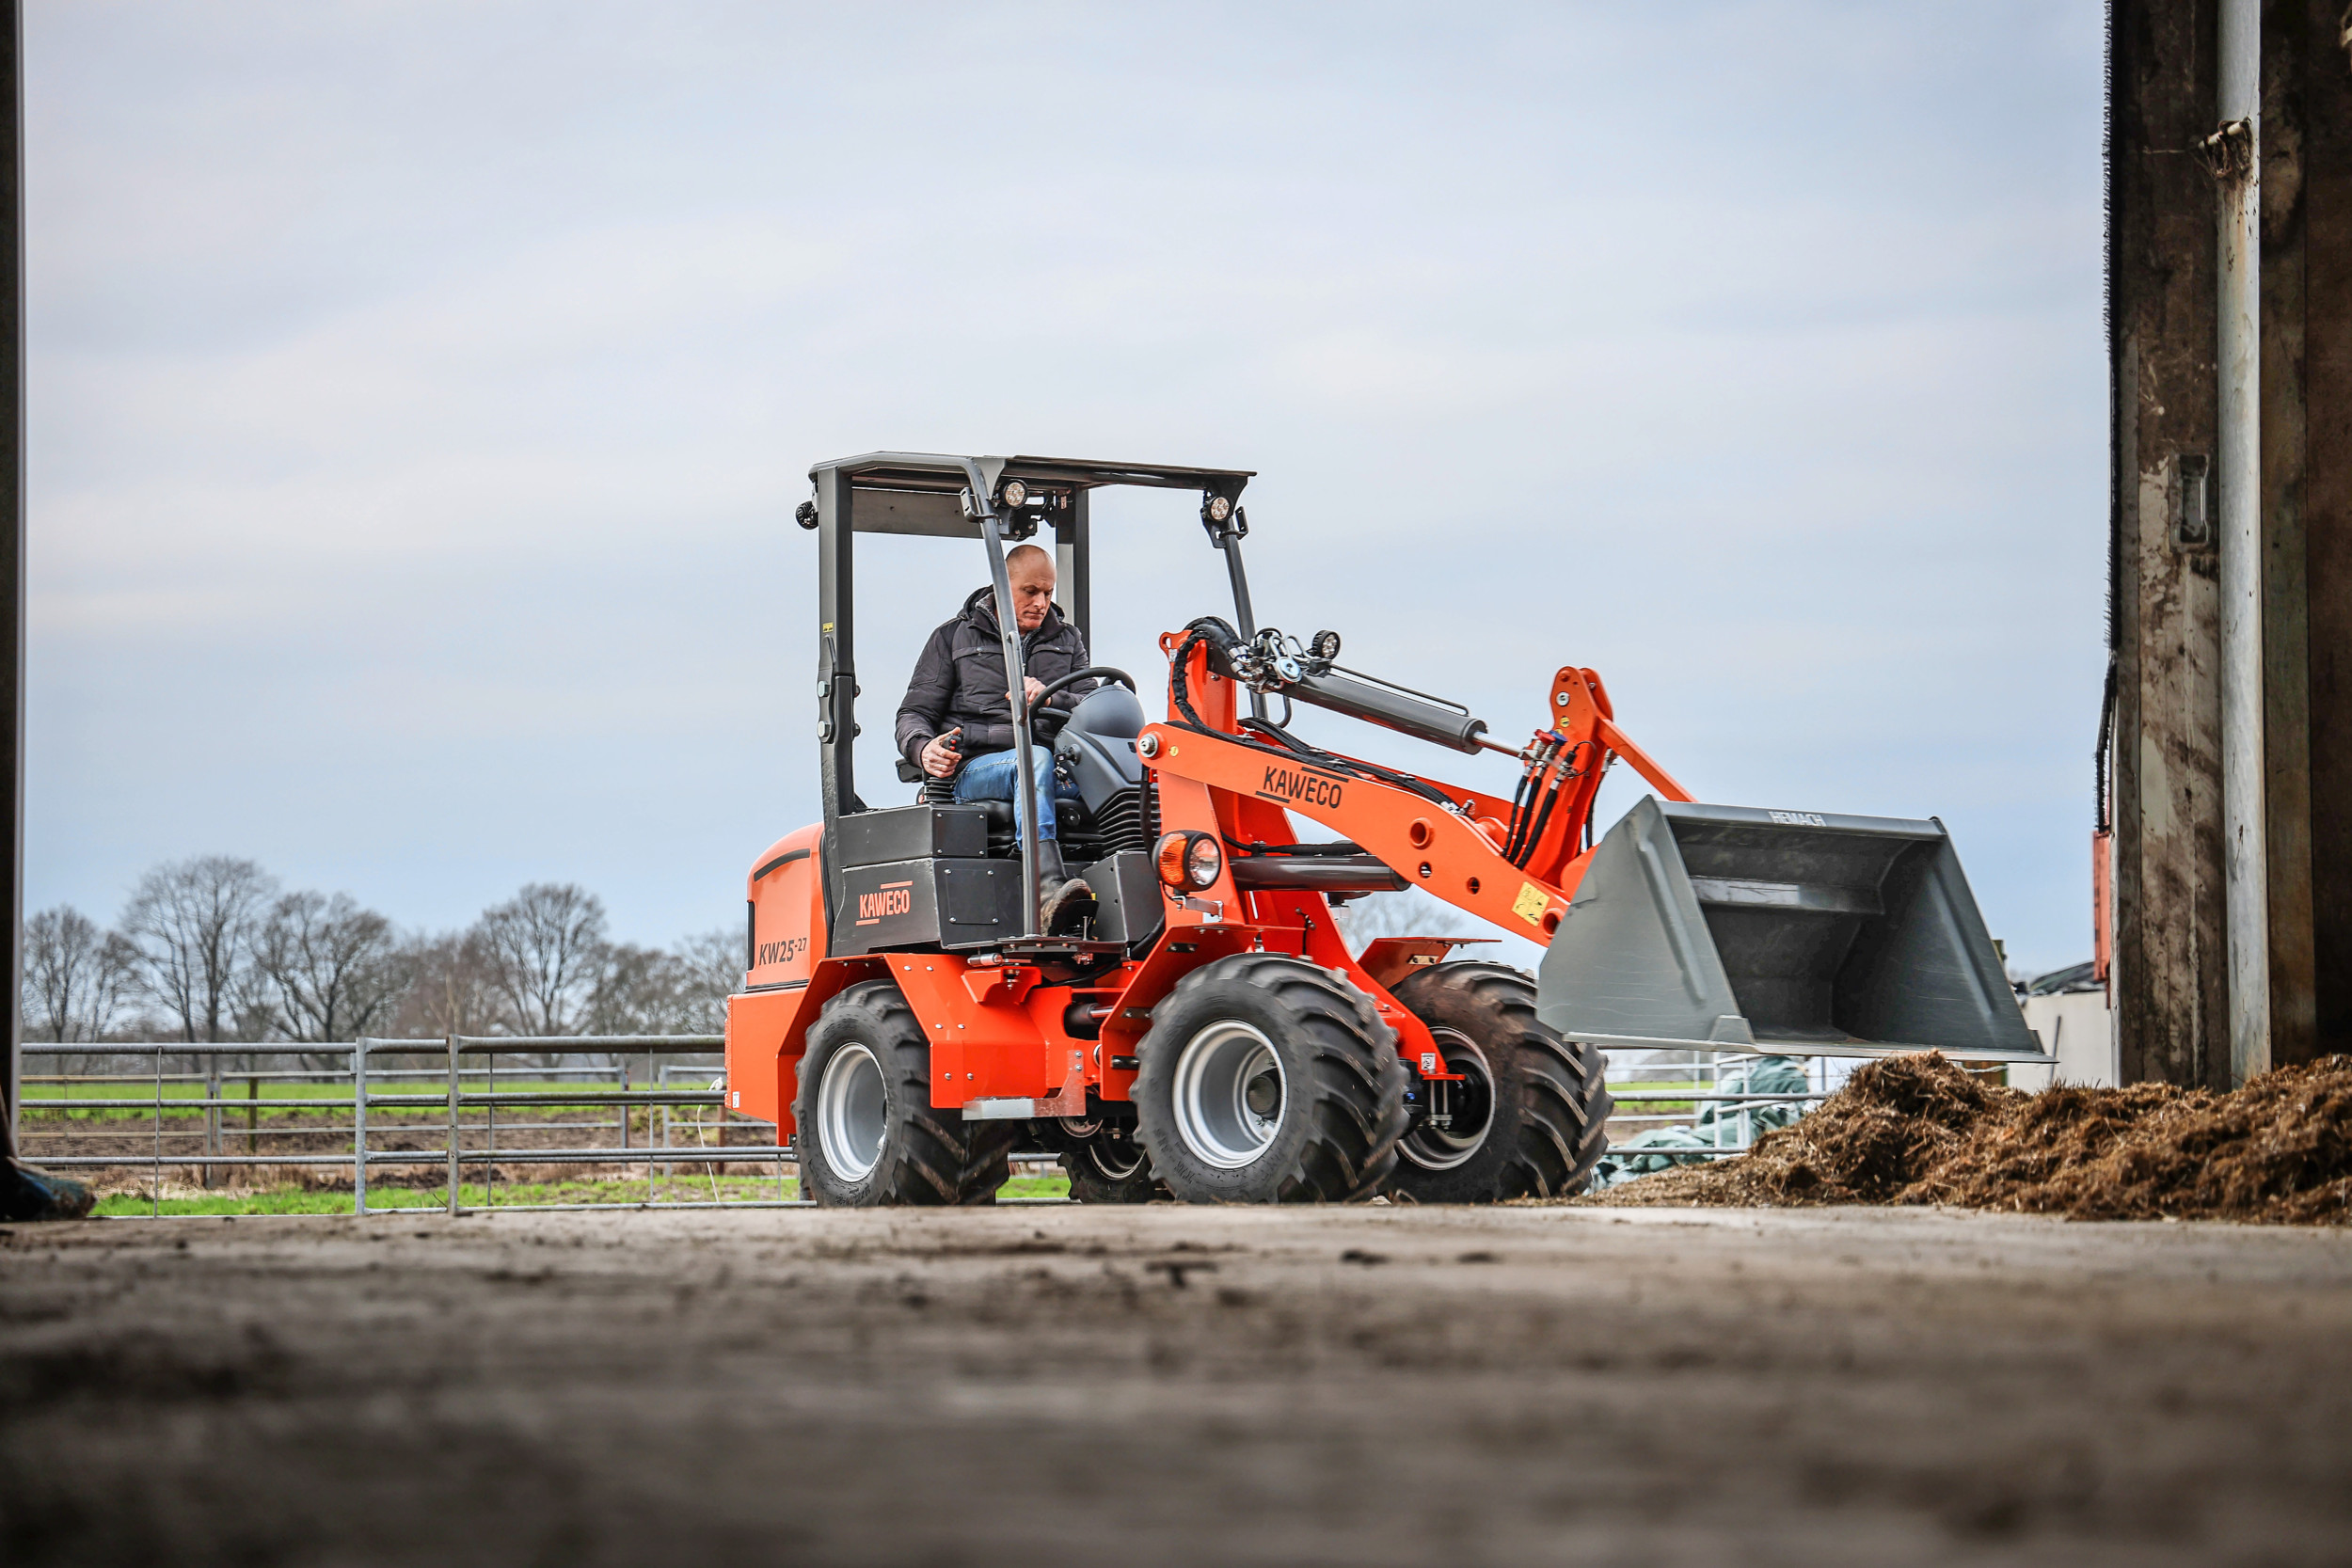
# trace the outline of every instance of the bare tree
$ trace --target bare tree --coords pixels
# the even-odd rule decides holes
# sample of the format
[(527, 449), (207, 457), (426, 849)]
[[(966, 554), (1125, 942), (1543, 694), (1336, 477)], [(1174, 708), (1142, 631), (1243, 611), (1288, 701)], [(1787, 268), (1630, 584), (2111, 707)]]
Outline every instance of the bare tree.
[(326, 1042), (355, 1038), (387, 1017), (405, 985), (404, 953), (389, 919), (360, 906), (347, 895), (301, 892), (281, 897), (262, 927), (255, 945), (255, 970), (263, 984), (265, 1003), (275, 1030), (295, 1040)]
[(607, 950), (602, 972), (588, 1006), (586, 1031), (601, 1035), (703, 1033), (691, 990), (694, 977), (686, 962), (667, 951), (618, 943)]
[(478, 929), (411, 940), (401, 954), (401, 968), (407, 979), (389, 1029), (399, 1037), (435, 1037), (454, 1034), (479, 1036), (488, 1034), (503, 1022), (503, 1009), (484, 938)]
[(717, 1034), (724, 1031), (726, 998), (743, 986), (748, 959), (743, 930), (739, 927), (723, 927), (681, 941), (676, 953), (688, 972), (685, 990), (690, 1007), (687, 1032)]
[(487, 911), (477, 927), (492, 982), (505, 1004), (511, 1025), (517, 1034), (553, 1036), (572, 1033), (604, 973), (606, 915), (600, 901), (574, 884), (529, 884), (512, 900)]
[(62, 906), (32, 915), (24, 926), (21, 1012), (28, 1037), (63, 1043), (98, 1040), (114, 1025), (135, 979), (137, 953), (119, 933), (105, 931), (72, 906)]
[(141, 879), (124, 914), (123, 930), (138, 950), (141, 985), (178, 1022), (182, 1039), (221, 1040), (223, 1017), (231, 1015), (235, 990), (248, 962), (257, 918), (275, 890), (275, 882), (254, 862), (205, 855), (151, 868)]

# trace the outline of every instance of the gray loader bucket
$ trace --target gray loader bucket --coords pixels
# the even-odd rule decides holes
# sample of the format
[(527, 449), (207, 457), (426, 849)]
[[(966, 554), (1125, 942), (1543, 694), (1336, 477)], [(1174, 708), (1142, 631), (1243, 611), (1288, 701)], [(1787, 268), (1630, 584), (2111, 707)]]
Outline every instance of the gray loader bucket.
[(1539, 1017), (1565, 1036), (1608, 1047), (1793, 1050), (1801, 1053), (1869, 1055), (1931, 1048), (1974, 1059), (2045, 1061), (2008, 983), (1947, 835), (1940, 823), (1662, 802), (1647, 796), (1604, 837), (1540, 966)]

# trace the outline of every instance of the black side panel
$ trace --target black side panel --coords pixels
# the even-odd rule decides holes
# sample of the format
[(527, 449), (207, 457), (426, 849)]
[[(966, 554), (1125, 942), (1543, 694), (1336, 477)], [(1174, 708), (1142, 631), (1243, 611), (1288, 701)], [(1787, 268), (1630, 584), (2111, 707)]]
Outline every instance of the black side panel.
[(937, 887), (944, 922), (943, 944), (953, 947), (1003, 939), (1019, 934), (1018, 916), (1022, 869), (1017, 862), (966, 859), (937, 863)]
[(1088, 867), (1083, 877), (1096, 895), (1097, 907), (1093, 934), (1097, 939), (1121, 942), (1135, 948), (1156, 939), (1165, 922), (1165, 904), (1158, 880), (1147, 852), (1119, 852)]
[(843, 868), (890, 863), (930, 857), (977, 857), (986, 853), (988, 816), (978, 805), (919, 805), (871, 811), (840, 819), (835, 828), (838, 860)]
[(839, 874), (840, 894), (833, 914), (830, 951), (834, 957), (933, 946), (965, 948), (994, 945), (1021, 934), (1021, 878), (1019, 863), (961, 857), (914, 859), (884, 863), (844, 867)]

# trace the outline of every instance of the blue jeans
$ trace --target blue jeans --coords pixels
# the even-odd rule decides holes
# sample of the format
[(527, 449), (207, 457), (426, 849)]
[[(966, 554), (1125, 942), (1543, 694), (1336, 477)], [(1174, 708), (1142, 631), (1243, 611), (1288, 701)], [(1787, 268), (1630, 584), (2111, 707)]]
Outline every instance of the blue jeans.
[[(1018, 788), (1018, 761), (1014, 751), (1009, 749), (981, 755), (966, 763), (955, 777), (953, 798), (958, 803), (992, 800), (1015, 801)], [(1057, 783), (1052, 752), (1044, 746), (1032, 746), (1041, 838), (1056, 840), (1057, 827), (1054, 799), (1076, 799), (1079, 793), (1074, 785)]]

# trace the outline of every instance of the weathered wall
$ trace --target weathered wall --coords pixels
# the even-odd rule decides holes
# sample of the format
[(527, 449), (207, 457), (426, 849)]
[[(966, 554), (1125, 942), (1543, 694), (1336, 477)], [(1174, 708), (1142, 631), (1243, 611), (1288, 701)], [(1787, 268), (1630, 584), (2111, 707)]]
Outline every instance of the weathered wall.
[[(2217, 560), (2210, 544), (2183, 536), (2184, 474), (2215, 451), (2216, 183), (2193, 150), (2216, 126), (2217, 0), (2117, 0), (2112, 48), (2109, 245), (2119, 684), (2115, 750), (2115, 992), (2122, 1075), (2227, 1087), (2229, 1069), (2219, 788)], [(2267, 0), (2264, 16), (2262, 372), (2265, 762), (2274, 1064), (2352, 1047), (2352, 63), (2344, 45), (2344, 0)]]
[(2211, 128), (2216, 91), (2213, 0), (2123, 0), (2115, 7), (2110, 139), (2110, 324), (2115, 359), (2112, 507), (2122, 559), (2117, 590), (2121, 669), (2115, 744), (2116, 936), (2113, 969), (2119, 1022), (2118, 1061), (2123, 1078), (2219, 1083), (2228, 1075), (2219, 768), (2217, 560), (2209, 543), (2184, 543), (2178, 526), (2185, 494), (2182, 456), (2209, 461), (2216, 447), (2215, 331), (2216, 196), (2214, 181), (2189, 150)]
[[(2352, 57), (2343, 37), (2347, 9), (2337, 0), (2301, 0), (2275, 7), (2292, 26), (2296, 55), (2295, 90), (2281, 99), (2296, 129), (2294, 178), (2302, 278), (2299, 371), (2300, 502), (2296, 521), (2303, 581), (2297, 607), (2308, 628), (2300, 651), (2308, 721), (2301, 727), (2308, 769), (2308, 812), (2300, 829), (2309, 858), (2304, 898), (2310, 912), (2311, 1031), (2303, 1040), (2280, 1039), (2273, 1055), (2283, 1062), (2352, 1048)], [(2265, 356), (2266, 400), (2272, 366)]]

